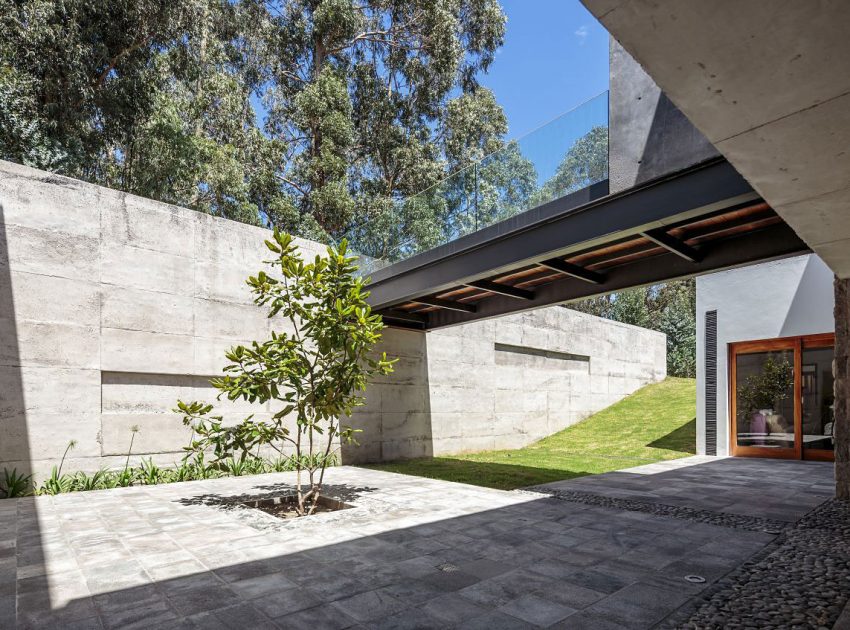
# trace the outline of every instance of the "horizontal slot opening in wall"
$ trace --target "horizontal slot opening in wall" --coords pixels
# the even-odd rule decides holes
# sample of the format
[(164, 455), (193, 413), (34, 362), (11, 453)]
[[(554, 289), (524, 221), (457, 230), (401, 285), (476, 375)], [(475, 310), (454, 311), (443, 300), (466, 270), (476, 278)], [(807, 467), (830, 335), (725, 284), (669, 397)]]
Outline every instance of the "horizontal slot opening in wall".
[(505, 365), (515, 365), (542, 368), (589, 371), (590, 356), (537, 348), (500, 343), (494, 343), (496, 364)]
[(209, 380), (220, 377), (214, 376), (158, 373), (101, 371), (101, 381), (103, 385), (132, 385), (174, 387), (212, 387)]

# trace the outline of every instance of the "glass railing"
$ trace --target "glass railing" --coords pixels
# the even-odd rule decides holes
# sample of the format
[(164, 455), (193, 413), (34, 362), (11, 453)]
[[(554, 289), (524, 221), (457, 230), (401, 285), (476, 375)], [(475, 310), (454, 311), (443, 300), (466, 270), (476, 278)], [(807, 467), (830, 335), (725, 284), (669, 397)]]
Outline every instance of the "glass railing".
[(416, 195), (399, 201), (386, 211), (353, 230), (349, 237), (353, 249), (361, 254), (361, 272), (366, 275), (378, 269), (457, 239), (481, 229), (608, 178), (608, 93), (604, 92), (520, 138), (506, 142), (502, 148)]

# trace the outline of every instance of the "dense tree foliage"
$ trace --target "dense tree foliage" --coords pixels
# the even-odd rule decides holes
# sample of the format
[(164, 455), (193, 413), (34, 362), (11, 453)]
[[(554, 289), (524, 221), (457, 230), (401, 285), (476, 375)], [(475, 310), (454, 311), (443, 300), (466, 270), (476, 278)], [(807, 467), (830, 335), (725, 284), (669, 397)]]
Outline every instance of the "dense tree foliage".
[(589, 185), (603, 180), (608, 177), (608, 128), (604, 126), (595, 126), (588, 133), (579, 138), (566, 154), (558, 166), (554, 175), (544, 183), (537, 195), (541, 203), (576, 191)]
[(695, 320), (696, 288), (694, 279), (689, 279), (633, 289), (614, 294), (593, 298), (570, 304), (569, 308), (614, 320), (663, 332), (667, 335), (667, 368), (669, 376), (696, 377), (696, 325)]
[(446, 217), (396, 217), (393, 202), (434, 186), (449, 173), (504, 146), (505, 119), (491, 92), (478, 86), (475, 78), (489, 67), (504, 36), (505, 18), (497, 0), (187, 0), (179, 2), (160, 0), (0, 0), (0, 158), (26, 163), (153, 198), (252, 223), (270, 222), (281, 228), (328, 242), (354, 233), (377, 253), (388, 246), (379, 236), (387, 223), (425, 242), (435, 237)]

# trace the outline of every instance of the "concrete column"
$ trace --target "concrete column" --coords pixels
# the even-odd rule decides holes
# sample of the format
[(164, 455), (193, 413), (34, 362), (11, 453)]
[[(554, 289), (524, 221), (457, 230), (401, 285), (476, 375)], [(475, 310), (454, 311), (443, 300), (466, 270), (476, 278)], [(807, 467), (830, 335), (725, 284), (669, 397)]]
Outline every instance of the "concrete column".
[(835, 327), (834, 400), (835, 422), (834, 428), (835, 456), (836, 497), (850, 500), (850, 279), (835, 278)]

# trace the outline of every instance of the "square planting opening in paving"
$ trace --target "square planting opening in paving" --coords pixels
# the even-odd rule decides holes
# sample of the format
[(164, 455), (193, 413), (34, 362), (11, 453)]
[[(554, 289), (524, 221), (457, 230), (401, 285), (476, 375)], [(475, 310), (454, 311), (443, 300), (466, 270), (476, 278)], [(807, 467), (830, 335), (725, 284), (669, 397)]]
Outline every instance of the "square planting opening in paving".
[[(281, 495), (283, 496), (257, 498), (241, 501), (237, 504), (248, 508), (257, 509), (282, 519), (298, 518), (297, 508), (299, 500), (295, 494)], [(352, 508), (353, 506), (335, 498), (320, 496), (314, 511), (310, 515), (338, 511)], [(305, 504), (305, 510), (309, 511), (314, 502), (308, 500)]]

